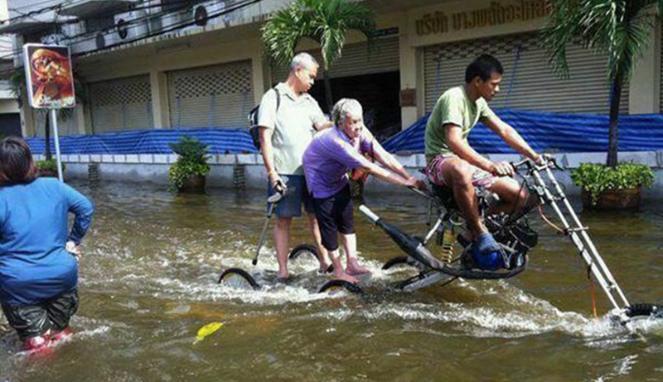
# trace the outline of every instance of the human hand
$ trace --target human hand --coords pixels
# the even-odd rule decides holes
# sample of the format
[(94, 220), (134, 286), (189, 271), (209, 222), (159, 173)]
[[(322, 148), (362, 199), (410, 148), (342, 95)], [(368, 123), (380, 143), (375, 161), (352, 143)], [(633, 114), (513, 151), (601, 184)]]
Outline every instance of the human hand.
[(534, 161), (536, 165), (542, 166), (547, 164), (553, 160), (553, 157), (549, 154), (538, 154), (536, 157), (536, 159)]
[(414, 188), (418, 189), (422, 191), (427, 191), (427, 187), (425, 182), (421, 180), (415, 178), (411, 176), (411, 177), (407, 179), (406, 184), (407, 187)]
[(281, 194), (285, 193), (286, 188), (285, 184), (279, 175), (275, 172), (271, 172), (269, 175), (269, 181), (273, 189), (277, 192)]
[(65, 246), (66, 251), (67, 251), (71, 254), (77, 258), (81, 255), (80, 249), (81, 248), (72, 241), (68, 241)]
[(497, 176), (512, 176), (514, 170), (511, 164), (507, 162), (491, 162), (490, 170), (489, 172), (494, 175)]

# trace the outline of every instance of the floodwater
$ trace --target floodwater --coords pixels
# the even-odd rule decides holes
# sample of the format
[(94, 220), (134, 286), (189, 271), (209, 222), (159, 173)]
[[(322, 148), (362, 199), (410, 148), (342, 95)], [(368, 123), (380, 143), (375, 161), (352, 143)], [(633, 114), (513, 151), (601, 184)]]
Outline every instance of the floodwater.
[[(46, 359), (33, 359), (20, 352), (17, 337), (6, 330), (0, 333), (0, 381), (208, 381), (229, 380), (374, 381), (530, 381), (663, 381), (663, 326), (653, 324), (634, 334), (591, 315), (591, 296), (585, 268), (568, 240), (532, 217), (533, 225), (540, 232), (540, 243), (530, 255), (529, 269), (518, 277), (505, 281), (456, 282), (443, 288), (434, 286), (408, 294), (385, 290), (389, 283), (406, 277), (403, 271), (380, 271), (383, 261), (401, 254), (396, 246), (357, 211), (355, 217), (362, 259), (373, 271), (372, 278), (361, 283), (368, 292), (362, 297), (345, 293), (331, 295), (314, 293), (326, 278), (315, 273), (315, 263), (297, 262), (290, 270), (298, 275), (289, 285), (278, 284), (256, 292), (216, 284), (220, 271), (229, 267), (243, 267), (269, 284), (277, 267), (270, 238), (257, 267), (250, 264), (264, 217), (264, 193), (210, 190), (207, 195), (177, 196), (155, 186), (107, 184), (92, 189), (79, 183), (80, 189), (94, 199), (98, 208), (94, 224), (84, 244), (80, 275), (81, 308), (72, 323), (77, 333)], [(660, 276), (663, 268), (663, 209), (653, 200), (641, 212), (620, 214), (585, 213), (581, 215), (609, 266), (632, 302), (663, 302), (663, 287)], [(366, 202), (386, 219), (412, 233), (423, 233), (426, 204), (417, 194), (379, 198), (371, 194)], [(222, 329), (194, 345), (197, 329), (212, 322), (223, 322)], [(295, 223), (293, 244), (309, 241), (302, 220)], [(598, 309), (604, 314), (609, 308), (597, 285)]]

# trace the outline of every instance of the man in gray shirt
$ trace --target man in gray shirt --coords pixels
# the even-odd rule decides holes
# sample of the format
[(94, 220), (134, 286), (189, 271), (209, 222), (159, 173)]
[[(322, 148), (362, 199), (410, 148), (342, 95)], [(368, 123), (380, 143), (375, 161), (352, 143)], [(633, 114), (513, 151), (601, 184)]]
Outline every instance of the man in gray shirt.
[(264, 94), (259, 107), (258, 121), (263, 160), (269, 179), (268, 191), (270, 195), (281, 185), (287, 186), (287, 192), (277, 205), (275, 211), (277, 221), (274, 230), (274, 239), (279, 267), (277, 278), (287, 279), (288, 275), (287, 263), (289, 248), (290, 227), (293, 217), (301, 217), (301, 206), (303, 202), (308, 216), (310, 229), (315, 240), (319, 255), (320, 270), (325, 271), (328, 267), (327, 252), (322, 245), (317, 221), (313, 212), (312, 200), (306, 186), (302, 163), (303, 154), (316, 131), (331, 126), (331, 122), (327, 120), (315, 99), (307, 93), (314, 83), (319, 65), (313, 57), (307, 53), (299, 53), (292, 60), (289, 74), (285, 82), (280, 83)]

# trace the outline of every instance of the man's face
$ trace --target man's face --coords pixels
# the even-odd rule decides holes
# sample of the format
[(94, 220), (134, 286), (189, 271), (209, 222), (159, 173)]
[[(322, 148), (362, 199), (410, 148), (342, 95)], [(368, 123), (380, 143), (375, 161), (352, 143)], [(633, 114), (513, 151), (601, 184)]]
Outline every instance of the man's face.
[(348, 111), (343, 121), (343, 125), (342, 127), (343, 131), (351, 140), (356, 138), (360, 136), (363, 128), (364, 127), (362, 115), (357, 115)]
[(313, 85), (316, 77), (317, 77), (317, 73), (318, 67), (315, 65), (309, 68), (303, 67), (297, 68), (295, 74), (299, 82), (299, 86), (298, 92), (308, 92)]
[(479, 93), (486, 101), (490, 101), (499, 93), (500, 89), (500, 84), (502, 80), (502, 75), (496, 72), (492, 72), (491, 77), (484, 82), (480, 77), (475, 77), (475, 85)]

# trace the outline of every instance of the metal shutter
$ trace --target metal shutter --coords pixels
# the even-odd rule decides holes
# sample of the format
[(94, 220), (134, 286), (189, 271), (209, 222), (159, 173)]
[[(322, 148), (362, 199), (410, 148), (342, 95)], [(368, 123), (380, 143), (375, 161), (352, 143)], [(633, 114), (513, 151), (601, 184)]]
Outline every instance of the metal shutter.
[[(539, 45), (540, 38), (537, 33), (522, 34), (437, 45), (424, 48), (425, 109), (430, 112), (439, 97), (447, 88), (463, 84), (466, 67), (473, 59), (483, 53), (492, 54), (500, 60), (504, 68), (504, 79), (501, 86), (501, 93), (489, 104), (493, 109), (502, 107), (572, 113), (592, 113), (609, 114), (609, 87), (605, 68), (607, 59), (577, 45), (572, 45), (567, 48), (567, 58), (570, 70), (568, 79), (561, 79), (552, 71), (545, 49)], [(626, 84), (622, 93), (620, 109), (621, 113), (628, 113), (629, 88)]]
[(232, 63), (168, 72), (169, 101), (171, 126), (175, 128), (182, 127), (221, 127), (234, 128), (246, 126), (247, 116), (253, 106), (252, 69), (250, 60)]
[(663, 113), (663, 22), (659, 21), (658, 23), (660, 30), (660, 39), (661, 37), (660, 45), (661, 43), (660, 50), (660, 55), (661, 55), (659, 63), (660, 71), (660, 90), (659, 88), (660, 93), (659, 94), (660, 112)]
[[(57, 112), (58, 120), (58, 131), (60, 136), (80, 134), (78, 130), (78, 126), (75, 113), (75, 109), (66, 109)], [(31, 108), (33, 117), (33, 121), (35, 132), (35, 136), (44, 137), (45, 133), (45, 121), (46, 117), (50, 118), (50, 110), (42, 109), (37, 109)], [(53, 137), (53, 128), (49, 122), (51, 138)]]
[[(376, 73), (381, 73), (399, 70), (399, 42), (398, 37), (388, 37), (375, 39), (369, 49), (367, 42), (351, 44), (344, 46), (341, 57), (335, 61), (332, 65), (329, 73), (331, 78), (345, 77)], [(273, 70), (272, 81), (274, 83), (284, 81), (287, 76), (289, 71), (289, 67), (278, 67)], [(322, 66), (323, 61), (319, 50), (314, 51), (309, 51)], [(322, 70), (319, 70), (318, 77), (322, 79)]]
[(154, 127), (153, 123), (151, 89), (149, 75), (137, 76), (92, 83), (89, 86), (93, 132), (98, 133), (136, 129), (149, 129)]

